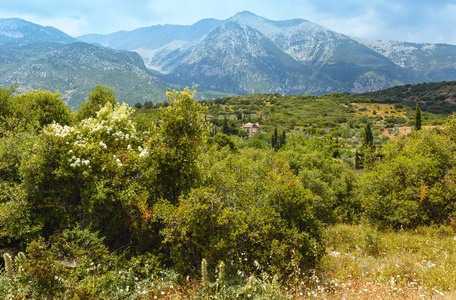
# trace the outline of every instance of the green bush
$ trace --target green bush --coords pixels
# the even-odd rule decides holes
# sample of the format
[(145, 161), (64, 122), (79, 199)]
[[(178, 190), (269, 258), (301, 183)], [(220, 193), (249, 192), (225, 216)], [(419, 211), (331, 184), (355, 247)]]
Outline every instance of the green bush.
[[(267, 272), (285, 274), (293, 271), (293, 262), (303, 268), (313, 267), (324, 251), (324, 246), (320, 227), (312, 212), (313, 196), (311, 192), (303, 188), (298, 179), (291, 173), (286, 164), (275, 157), (272, 151), (267, 153), (250, 150), (244, 150), (237, 154), (230, 153), (219, 161), (210, 159), (206, 161), (203, 183), (209, 187), (194, 189), (187, 197), (182, 197), (176, 206), (164, 203), (159, 207), (166, 227), (163, 231), (165, 246), (170, 252), (170, 258), (179, 272), (196, 274), (199, 269), (199, 263), (203, 258), (207, 260), (210, 269), (214, 269), (221, 261), (225, 261), (228, 271), (255, 272), (254, 260), (263, 266)], [(216, 155), (221, 158), (218, 154), (211, 152), (205, 156)], [(284, 265), (284, 261), (291, 262)]]
[(54, 123), (45, 127), (28, 155), (22, 158), (20, 173), (24, 190), (26, 194), (25, 198), (31, 214), (36, 215), (30, 226), (41, 226), (43, 236), (47, 238), (59, 230), (73, 226), (77, 223), (90, 224), (106, 238), (106, 242), (111, 246), (128, 244), (138, 235), (147, 219), (147, 193), (144, 187), (139, 185), (140, 171), (137, 167), (141, 158), (142, 148), (142, 141), (129, 117), (132, 111), (125, 105), (112, 107), (109, 103), (97, 113), (97, 118), (88, 118), (74, 126), (64, 126)]
[(313, 208), (315, 216), (324, 224), (333, 224), (339, 222), (352, 222), (358, 220), (361, 208), (359, 203), (354, 197), (355, 193), (356, 179), (354, 174), (342, 160), (334, 159), (331, 151), (327, 144), (317, 139), (309, 139), (299, 136), (290, 140), (285, 150), (278, 153), (289, 165), (294, 174), (298, 177), (304, 187), (310, 190), (315, 195)]
[(359, 186), (359, 198), (363, 203), (366, 215), (371, 222), (378, 223), (381, 227), (404, 228), (413, 228), (420, 226), (434, 224), (447, 224), (455, 215), (454, 197), (456, 193), (455, 178), (456, 157), (454, 156), (456, 145), (451, 139), (454, 134), (454, 130), (447, 134), (440, 134), (431, 131), (415, 132), (410, 139), (400, 139), (385, 146), (383, 150), (386, 155), (379, 163), (373, 165), (372, 169), (361, 176)]

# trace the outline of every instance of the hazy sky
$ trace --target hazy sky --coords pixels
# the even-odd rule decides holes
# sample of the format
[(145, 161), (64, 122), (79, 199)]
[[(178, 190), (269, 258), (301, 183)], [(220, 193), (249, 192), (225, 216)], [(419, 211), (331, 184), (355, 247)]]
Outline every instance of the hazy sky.
[(204, 18), (226, 19), (241, 11), (247, 10), (272, 20), (282, 20), (296, 18), (306, 19), (335, 31), (353, 36), (371, 39), (456, 44), (456, 0), (279, 0), (223, 0), (219, 1), (209, 0), (71, 0), (0, 0), (0, 18), (18, 17), (42, 25), (55, 27), (72, 36), (77, 36), (89, 33), (109, 33), (122, 30), (131, 30), (141, 27), (162, 24), (175, 24), (190, 25)]

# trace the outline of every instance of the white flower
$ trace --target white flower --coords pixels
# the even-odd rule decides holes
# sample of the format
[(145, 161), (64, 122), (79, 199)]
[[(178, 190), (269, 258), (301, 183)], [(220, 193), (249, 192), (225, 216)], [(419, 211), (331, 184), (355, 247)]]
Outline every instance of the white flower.
[(107, 145), (102, 141), (100, 141), (99, 144), (99, 146), (105, 149), (107, 148)]
[(147, 149), (144, 149), (139, 155), (139, 157), (144, 157), (148, 156), (149, 153), (148, 153)]

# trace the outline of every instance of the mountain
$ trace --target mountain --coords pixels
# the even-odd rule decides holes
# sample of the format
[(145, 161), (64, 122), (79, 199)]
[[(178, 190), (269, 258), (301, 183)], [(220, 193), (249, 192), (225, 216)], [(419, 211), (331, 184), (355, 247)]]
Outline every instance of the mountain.
[(78, 37), (82, 41), (100, 44), (114, 49), (135, 51), (141, 55), (147, 67), (157, 72), (157, 76), (168, 82), (185, 85), (199, 84), (200, 87), (242, 94), (268, 92), (307, 94), (322, 94), (336, 91), (341, 92), (361, 93), (378, 90), (402, 84), (456, 79), (456, 46), (372, 41), (349, 37), (303, 19), (273, 21), (246, 11), (225, 20), (204, 19), (190, 26), (168, 25), (147, 27), (128, 32), (124, 31), (107, 35), (89, 35)]
[(0, 81), (5, 86), (17, 84), (20, 91), (24, 91), (36, 89), (44, 89), (52, 91), (60, 91), (64, 99), (70, 108), (77, 109), (97, 83), (113, 88), (116, 93), (116, 99), (132, 105), (138, 102), (150, 101), (155, 102), (165, 101), (166, 88), (163, 82), (149, 73), (139, 55), (133, 52), (108, 50), (85, 43), (79, 42), (70, 44), (50, 43), (35, 43), (16, 45), (17, 44), (0, 45)]
[(163, 82), (151, 74), (144, 64), (143, 60), (136, 52), (108, 49), (81, 42), (52, 27), (44, 27), (19, 19), (0, 19), (0, 82), (5, 86), (17, 84), (20, 92), (35, 89), (43, 89), (61, 92), (63, 98), (71, 108), (77, 109), (97, 83), (113, 88), (116, 93), (117, 100), (125, 102), (132, 106), (138, 102), (152, 101), (153, 103), (164, 101), (167, 88)]
[(159, 25), (140, 28), (129, 32), (125, 31), (122, 31), (106, 35), (96, 34), (91, 34), (78, 37), (79, 40), (89, 43), (93, 43), (108, 47), (115, 49), (129, 50), (146, 49), (157, 49), (164, 46), (169, 43), (177, 40), (182, 42), (191, 44), (199, 42), (204, 36), (216, 28), (223, 24), (223, 21), (212, 19), (204, 19), (190, 26), (182, 25)]
[(170, 75), (163, 78), (183, 84), (199, 84), (202, 88), (238, 93), (255, 93), (282, 90), (284, 86), (288, 87), (287, 93), (291, 93), (307, 88), (299, 86), (303, 80), (311, 74), (311, 70), (299, 63), (279, 48), (269, 39), (255, 29), (236, 22), (225, 22), (222, 26), (209, 33), (203, 40), (182, 55), (177, 57), (173, 60), (168, 60), (169, 64), (164, 64), (162, 68), (170, 71)]
[(163, 82), (150, 74), (139, 55), (133, 52), (108, 50), (81, 42), (68, 44), (50, 43), (34, 43), (22, 45), (6, 45), (0, 46), (0, 80), (4, 85), (17, 84), (22, 91), (34, 89), (43, 89), (61, 92), (63, 98), (71, 108), (78, 108), (97, 83), (113, 88), (116, 93), (117, 100), (133, 105), (138, 102), (150, 101), (157, 102), (165, 100), (166, 87)]
[(192, 25), (160, 25), (102, 35), (94, 34), (82, 36), (77, 40), (52, 27), (45, 27), (19, 19), (0, 19), (0, 81), (4, 85), (17, 83), (22, 90), (42, 88), (60, 92), (71, 107), (77, 108), (97, 82), (115, 89), (119, 101), (124, 101), (132, 105), (138, 102), (151, 101), (155, 103), (164, 100), (166, 85), (178, 88), (198, 84), (198, 98), (222, 97), (228, 94), (272, 93), (287, 94), (325, 94), (333, 92), (365, 93), (405, 84), (414, 84), (423, 82), (456, 80), (456, 46), (441, 44), (418, 44), (398, 42), (373, 41), (347, 36), (303, 19), (272, 21), (249, 12), (241, 12), (226, 20), (204, 19)]
[(454, 80), (456, 77), (456, 46), (445, 44), (421, 44), (390, 41), (377, 41), (354, 38), (356, 40), (389, 59), (398, 66), (404, 69), (413, 70), (415, 81), (419, 83), (427, 81), (440, 82), (438, 81)]
[(48, 41), (46, 42), (69, 43), (76, 42), (76, 39), (53, 27), (45, 27), (17, 18), (7, 18), (5, 19), (0, 19), (0, 44), (20, 44), (37, 42)]

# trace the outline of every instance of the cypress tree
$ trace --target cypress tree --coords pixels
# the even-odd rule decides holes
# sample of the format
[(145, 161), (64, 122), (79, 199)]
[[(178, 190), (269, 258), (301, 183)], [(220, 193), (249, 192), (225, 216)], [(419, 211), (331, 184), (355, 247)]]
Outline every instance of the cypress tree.
[(283, 130), (278, 142), (278, 147), (279, 149), (285, 145), (286, 141), (286, 132), (287, 131)]
[(361, 169), (362, 167), (361, 161), (359, 157), (359, 153), (357, 149), (355, 155), (355, 169)]
[(230, 132), (228, 125), (227, 118), (225, 117), (222, 129), (222, 133), (227, 134), (229, 134), (229, 130)]
[(365, 129), (365, 133), (364, 142), (363, 146), (368, 147), (373, 147), (373, 134), (372, 132), (370, 123), (367, 123)]
[(271, 138), (271, 146), (273, 150), (277, 150), (278, 148), (278, 136), (277, 127), (276, 127), (273, 134)]
[(415, 125), (415, 130), (417, 130), (417, 131), (421, 129), (421, 122), (422, 124), (421, 115), (421, 111), (419, 107), (418, 102), (416, 106)]

